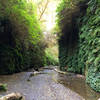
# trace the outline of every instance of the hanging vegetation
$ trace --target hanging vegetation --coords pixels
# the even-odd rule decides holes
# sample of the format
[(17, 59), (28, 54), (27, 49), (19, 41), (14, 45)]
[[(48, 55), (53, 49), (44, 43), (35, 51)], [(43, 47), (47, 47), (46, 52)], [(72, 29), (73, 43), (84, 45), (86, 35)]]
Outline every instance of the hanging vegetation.
[(0, 74), (5, 74), (12, 73), (24, 70), (25, 69), (32, 67), (39, 67), (44, 65), (45, 63), (45, 57), (43, 41), (43, 35), (42, 35), (40, 26), (38, 20), (37, 21), (36, 9), (35, 5), (31, 2), (27, 2), (27, 0), (1, 0), (0, 3)]
[[(80, 70), (78, 70), (77, 65), (78, 65), (77, 58), (78, 60), (78, 55), (77, 55), (79, 51), (78, 50), (77, 48), (79, 47), (79, 30), (77, 22), (77, 19), (81, 16), (83, 16), (86, 11), (86, 10), (87, 7), (86, 2), (81, 0), (82, 1), (72, 0), (73, 1), (66, 0), (62, 0), (62, 1), (58, 7), (57, 11), (58, 15), (57, 15), (58, 17), (57, 22), (59, 27), (61, 31), (58, 35), (59, 37), (59, 57), (61, 69), (64, 70), (66, 69), (65, 67), (68, 66), (67, 68), (68, 68), (69, 66), (69, 70), (73, 70), (75, 72), (81, 73), (80, 72)], [(73, 63), (72, 59), (75, 60), (75, 63)], [(74, 70), (73, 67), (72, 66), (74, 66)], [(76, 58), (73, 58), (74, 57)]]
[(89, 83), (92, 88), (97, 91), (100, 92), (100, 1), (98, 0), (79, 0), (81, 1), (73, 0), (62, 0), (62, 1), (58, 7), (57, 11), (58, 13), (58, 18), (57, 22), (59, 27), (61, 31), (59, 35), (59, 55), (60, 65), (60, 69), (63, 70), (71, 71), (76, 73), (85, 74), (86, 76), (86, 82)]

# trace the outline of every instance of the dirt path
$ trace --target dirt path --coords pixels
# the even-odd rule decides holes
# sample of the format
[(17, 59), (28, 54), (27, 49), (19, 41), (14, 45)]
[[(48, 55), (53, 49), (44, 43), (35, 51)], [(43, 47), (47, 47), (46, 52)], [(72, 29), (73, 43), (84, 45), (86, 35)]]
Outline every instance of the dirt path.
[[(14, 92), (19, 92), (23, 94), (25, 96), (26, 100), (92, 100), (92, 99), (87, 99), (83, 97), (85, 96), (80, 96), (78, 93), (77, 91), (77, 93), (72, 90), (74, 89), (70, 89), (63, 84), (63, 80), (64, 76), (59, 75), (58, 73), (52, 70), (46, 69), (43, 71), (42, 72), (46, 74), (39, 74), (34, 76), (29, 79), (29, 77), (32, 72), (24, 72), (12, 75), (6, 76), (0, 76), (0, 82), (5, 83), (9, 84), (8, 85), (8, 90), (5, 94), (5, 92), (0, 92), (0, 95), (3, 95)], [(98, 99), (94, 99), (93, 100), (97, 100)], [(26, 81), (29, 80), (31, 81)]]

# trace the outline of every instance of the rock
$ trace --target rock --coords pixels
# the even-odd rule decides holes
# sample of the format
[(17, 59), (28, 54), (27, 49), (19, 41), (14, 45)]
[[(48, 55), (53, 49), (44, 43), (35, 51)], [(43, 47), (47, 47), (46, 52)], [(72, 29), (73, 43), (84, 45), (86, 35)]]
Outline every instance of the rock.
[(39, 71), (39, 69), (35, 67), (34, 69), (35, 71)]
[(10, 94), (9, 94), (0, 98), (0, 100), (25, 100), (23, 96), (19, 93), (12, 93)]
[(29, 77), (31, 77), (42, 73), (39, 73), (41, 72), (35, 71), (31, 73)]
[(28, 77), (27, 81), (30, 82), (31, 81)]

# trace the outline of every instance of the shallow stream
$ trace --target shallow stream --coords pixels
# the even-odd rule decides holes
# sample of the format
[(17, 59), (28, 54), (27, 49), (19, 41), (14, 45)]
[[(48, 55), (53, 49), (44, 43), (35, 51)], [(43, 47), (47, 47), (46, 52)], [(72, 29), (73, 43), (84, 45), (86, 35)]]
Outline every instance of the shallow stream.
[(100, 99), (100, 93), (95, 92), (85, 83), (85, 79), (84, 76), (73, 74), (70, 73), (66, 75), (57, 73), (53, 70), (48, 69), (44, 69), (42, 72), (42, 74), (38, 74), (31, 77), (30, 76), (31, 73), (33, 73), (32, 71), (28, 72), (23, 72), (11, 75), (4, 75), (0, 76), (0, 83), (4, 83), (8, 84), (8, 88), (7, 92), (0, 92), (0, 95), (5, 95), (14, 92), (19, 92), (23, 94), (25, 96), (26, 100), (98, 100), (99, 97)]

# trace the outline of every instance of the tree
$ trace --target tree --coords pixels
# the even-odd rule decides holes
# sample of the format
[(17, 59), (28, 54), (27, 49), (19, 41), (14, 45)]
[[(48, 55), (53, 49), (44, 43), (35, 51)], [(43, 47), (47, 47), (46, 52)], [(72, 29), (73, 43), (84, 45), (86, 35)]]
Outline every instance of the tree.
[(39, 11), (40, 15), (39, 19), (40, 21), (42, 17), (44, 13), (45, 13), (49, 3), (49, 0), (48, 0), (44, 3), (45, 2), (40, 2), (38, 6)]

